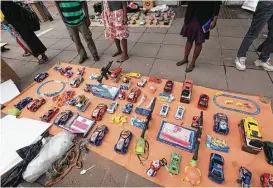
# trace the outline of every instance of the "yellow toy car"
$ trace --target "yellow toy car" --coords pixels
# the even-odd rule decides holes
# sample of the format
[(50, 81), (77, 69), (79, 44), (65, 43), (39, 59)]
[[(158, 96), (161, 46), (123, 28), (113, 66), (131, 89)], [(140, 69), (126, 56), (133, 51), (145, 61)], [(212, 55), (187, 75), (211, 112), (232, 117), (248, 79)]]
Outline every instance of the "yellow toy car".
[(129, 75), (129, 77), (134, 78), (141, 78), (141, 74), (140, 73), (130, 72)]
[(248, 117), (243, 120), (243, 124), (245, 132), (246, 135), (248, 139), (262, 139), (262, 136), (259, 130), (258, 123), (256, 120), (251, 117)]

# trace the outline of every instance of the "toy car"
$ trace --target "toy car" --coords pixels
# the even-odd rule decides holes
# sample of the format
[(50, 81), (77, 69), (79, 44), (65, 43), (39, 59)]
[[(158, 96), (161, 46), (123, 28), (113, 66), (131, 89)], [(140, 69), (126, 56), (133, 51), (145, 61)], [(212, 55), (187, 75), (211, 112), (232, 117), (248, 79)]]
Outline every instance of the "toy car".
[(172, 91), (172, 87), (173, 89), (174, 82), (169, 80), (170, 81), (167, 81), (164, 87), (164, 92), (169, 93), (173, 92)]
[(138, 98), (141, 93), (141, 90), (140, 89), (135, 87), (135, 88), (132, 89), (129, 94), (127, 100), (132, 103), (136, 103)]
[(163, 104), (161, 108), (160, 115), (160, 116), (164, 118), (167, 117), (168, 112), (170, 107), (168, 106), (170, 105), (164, 104)]
[(11, 115), (16, 116), (16, 117), (20, 115), (21, 113), (22, 112), (18, 109), (14, 107), (8, 109), (8, 114)]
[(102, 103), (99, 103), (101, 104), (97, 104), (99, 105), (97, 106), (92, 114), (92, 118), (93, 118), (98, 121), (101, 120), (107, 109), (107, 105), (106, 105)]
[(48, 122), (58, 113), (59, 109), (60, 108), (54, 107), (50, 109), (41, 117), (40, 118), (41, 120), (45, 122)]
[(199, 98), (198, 105), (198, 107), (202, 109), (206, 109), (208, 106), (209, 96), (205, 94), (201, 94)]
[(129, 77), (134, 78), (141, 78), (141, 74), (133, 72), (131, 72), (130, 74), (129, 72)]
[(155, 92), (157, 88), (156, 89), (155, 85), (151, 85), (149, 88), (152, 94), (153, 93)]
[(265, 173), (260, 176), (260, 180), (262, 187), (266, 187), (270, 188), (268, 187), (273, 187), (273, 174)]
[(49, 76), (49, 75), (46, 71), (45, 73), (41, 73), (37, 75), (34, 77), (34, 81), (39, 82), (41, 82)]
[(174, 96), (171, 94), (163, 92), (159, 93), (159, 94), (157, 98), (162, 101), (171, 103), (174, 99)]
[(41, 98), (36, 99), (31, 102), (27, 105), (27, 109), (31, 111), (32, 112), (36, 112), (44, 103), (45, 105), (45, 101), (46, 102), (44, 98), (41, 97)]
[(67, 70), (63, 75), (69, 78), (70, 78), (74, 75), (73, 74), (72, 70)]
[(133, 106), (133, 104), (131, 103), (127, 103), (123, 109), (123, 111), (122, 112), (126, 114), (130, 114), (132, 110)]
[(70, 105), (75, 106), (78, 102), (79, 96), (75, 96), (75, 97), (68, 101), (67, 103)]
[(180, 105), (177, 109), (177, 111), (175, 115), (175, 118), (178, 120), (182, 120), (185, 110), (185, 107), (181, 106)]
[(65, 125), (66, 122), (73, 116), (73, 112), (70, 110), (66, 110), (64, 111), (59, 114), (58, 115), (55, 119), (54, 121), (54, 125)]
[(200, 116), (193, 116), (191, 127), (199, 129), (197, 128), (199, 128), (203, 126), (203, 111), (201, 111), (200, 114)]
[(117, 68), (113, 70), (112, 70), (110, 74), (110, 78), (113, 79), (115, 79), (121, 76), (122, 70), (122, 68)]
[(82, 76), (78, 76), (76, 77), (70, 82), (70, 86), (73, 88), (77, 88), (80, 84), (80, 82), (81, 84), (84, 80)]
[(108, 107), (107, 112), (111, 114), (113, 114), (117, 108), (118, 107), (118, 103), (115, 101), (116, 102), (112, 102), (110, 106)]
[(182, 158), (180, 154), (176, 152), (172, 152), (171, 157), (170, 165), (169, 166), (168, 171), (172, 174), (176, 175), (179, 174), (180, 169), (180, 165), (181, 161)]
[(20, 101), (16, 104), (13, 106), (15, 107), (20, 110), (21, 110), (30, 103), (33, 99), (34, 98), (28, 97), (24, 98), (24, 99)]
[(91, 136), (89, 142), (91, 144), (97, 146), (101, 145), (101, 143), (103, 139), (108, 132), (108, 127), (105, 125), (99, 125), (94, 131)]
[(118, 140), (117, 144), (115, 144), (114, 149), (117, 153), (124, 154), (126, 154), (131, 140), (133, 135), (132, 134), (129, 130), (123, 130), (120, 134), (120, 136)]
[(120, 88), (123, 90), (129, 90), (129, 89), (131, 86), (132, 82), (130, 77), (126, 76), (124, 77), (123, 77), (121, 85), (120, 83)]
[(130, 122), (132, 126), (134, 126), (138, 128), (144, 129), (146, 126), (146, 120), (145, 119), (141, 119), (137, 117), (133, 117)]
[(78, 69), (77, 75), (79, 76), (83, 76), (83, 75), (85, 72), (85, 67), (81, 68), (83, 69)]
[(239, 179), (237, 179), (237, 183), (242, 185), (240, 186), (242, 187), (250, 187), (251, 183), (252, 174), (248, 169), (244, 167), (240, 167), (239, 172)]
[(214, 125), (213, 130), (218, 133), (226, 135), (229, 133), (228, 120), (228, 119), (227, 115), (226, 115), (222, 113), (216, 113), (213, 117), (214, 121)]
[(126, 98), (126, 93), (123, 91), (121, 89), (118, 95), (118, 99), (123, 100)]
[(265, 158), (268, 164), (273, 165), (273, 143), (268, 141), (266, 141), (262, 144), (264, 144), (263, 147), (264, 152), (265, 156)]
[(224, 158), (220, 155), (215, 153), (211, 153), (210, 158), (209, 171), (208, 178), (216, 183), (221, 184), (225, 181), (223, 168), (224, 166)]
[(92, 73), (89, 78), (91, 79), (89, 80), (97, 80), (100, 76), (100, 74), (98, 74)]
[(192, 80), (185, 80), (183, 84), (182, 93), (181, 92), (180, 102), (185, 103), (190, 103), (191, 96), (192, 92), (193, 82)]
[(140, 26), (144, 26), (146, 23), (146, 21), (145, 20), (141, 20), (139, 24)]
[(245, 132), (246, 135), (248, 139), (262, 139), (262, 136), (259, 130), (258, 123), (256, 120), (251, 117), (248, 117), (243, 120), (243, 125)]
[(91, 103), (89, 100), (89, 98), (84, 95), (82, 95), (78, 96), (78, 97), (76, 106), (79, 111), (84, 112), (85, 112), (87, 108), (88, 108)]
[(142, 80), (138, 82), (137, 85), (137, 86), (142, 87), (144, 87), (146, 85), (147, 81), (146, 79), (140, 79)]
[(149, 77), (149, 82), (156, 83), (157, 84), (159, 84), (163, 81), (159, 78), (155, 77)]

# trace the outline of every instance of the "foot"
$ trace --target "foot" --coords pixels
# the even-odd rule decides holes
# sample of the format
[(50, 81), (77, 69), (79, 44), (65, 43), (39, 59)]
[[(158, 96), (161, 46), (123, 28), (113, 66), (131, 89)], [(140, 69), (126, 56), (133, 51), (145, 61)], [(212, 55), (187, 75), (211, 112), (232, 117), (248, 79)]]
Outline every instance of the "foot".
[(235, 61), (236, 67), (238, 70), (242, 71), (246, 70), (245, 61), (246, 61), (246, 57), (236, 57)]
[(118, 60), (115, 62), (120, 63), (121, 63), (129, 59), (129, 58), (128, 54), (127, 56), (123, 56)]
[(266, 62), (262, 62), (262, 61), (258, 59), (259, 60), (257, 60), (254, 62), (255, 66), (259, 67), (257, 66), (261, 67), (266, 71), (273, 71), (273, 65), (271, 65), (270, 61), (269, 63), (269, 58)]
[(93, 61), (96, 62), (100, 60), (100, 58), (97, 54), (96, 56), (93, 56)]
[(123, 51), (118, 51), (111, 56), (114, 57), (115, 57), (123, 53), (121, 52)]
[(194, 64), (190, 64), (186, 69), (185, 72), (188, 73), (188, 72), (192, 72), (195, 67), (195, 65)]
[(26, 57), (31, 55), (31, 53), (29, 52), (25, 52), (23, 55), (23, 57)]
[(84, 61), (88, 59), (87, 55), (86, 57), (80, 58), (78, 62), (80, 64), (84, 63)]
[(188, 61), (187, 59), (184, 59), (176, 63), (177, 66), (180, 66), (189, 62)]

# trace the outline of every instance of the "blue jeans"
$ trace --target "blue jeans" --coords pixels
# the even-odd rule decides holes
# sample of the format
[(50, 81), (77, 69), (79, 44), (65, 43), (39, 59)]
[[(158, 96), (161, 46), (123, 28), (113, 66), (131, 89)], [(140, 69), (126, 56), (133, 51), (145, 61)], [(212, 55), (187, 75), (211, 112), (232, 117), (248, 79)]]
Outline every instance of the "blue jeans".
[(261, 53), (259, 57), (259, 58), (262, 62), (266, 62), (269, 58), (272, 51), (272, 43), (273, 31), (272, 33), (273, 28), (272, 24), (273, 20), (273, 1), (259, 1), (251, 23), (251, 25), (243, 40), (241, 45), (237, 53), (237, 57), (246, 57), (246, 53), (253, 42), (259, 35), (266, 24), (267, 22), (268, 24), (268, 28), (269, 32), (267, 38), (262, 45)]

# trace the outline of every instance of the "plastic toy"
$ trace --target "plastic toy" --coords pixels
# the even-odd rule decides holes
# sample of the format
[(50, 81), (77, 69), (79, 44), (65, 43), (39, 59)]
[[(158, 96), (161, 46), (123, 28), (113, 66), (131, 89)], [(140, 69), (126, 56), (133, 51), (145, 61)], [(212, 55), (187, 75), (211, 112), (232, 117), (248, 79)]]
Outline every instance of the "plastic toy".
[(100, 74), (96, 74), (92, 73), (89, 78), (92, 80), (97, 80), (99, 78)]
[(242, 103), (237, 103), (235, 104), (237, 107), (241, 107), (245, 105)]
[(132, 82), (130, 77), (125, 76), (124, 78), (123, 76), (122, 82), (120, 86), (121, 89), (124, 90), (129, 90), (131, 86)]
[(163, 104), (161, 108), (160, 115), (161, 117), (166, 118), (169, 111), (169, 107), (170, 109), (169, 105), (165, 104)]
[(135, 112), (136, 114), (141, 115), (148, 117), (150, 115), (151, 111), (148, 109), (137, 107), (136, 106)]
[(261, 139), (262, 137), (262, 136), (259, 130), (258, 123), (256, 120), (251, 117), (248, 117), (244, 119), (244, 128), (246, 132), (247, 137), (250, 139)]
[(74, 113), (72, 118), (70, 118), (68, 122), (63, 126), (59, 126), (70, 132), (74, 134), (76, 134), (82, 137), (86, 137), (95, 124), (95, 121), (82, 116), (78, 115), (78, 113)]
[(54, 121), (54, 125), (65, 125), (66, 122), (73, 116), (73, 112), (70, 110), (66, 110), (64, 111), (59, 114), (58, 115), (55, 119)]
[(120, 89), (119, 87), (106, 85), (102, 84), (95, 85), (91, 84), (86, 84), (86, 89), (85, 87), (84, 91), (89, 92), (90, 92), (95, 96), (107, 99), (114, 100), (116, 100), (115, 99), (119, 93)]
[(227, 100), (226, 99), (225, 104), (233, 104), (235, 102), (232, 100)]
[(153, 177), (156, 176), (156, 175), (158, 171), (161, 167), (161, 166), (165, 166), (167, 165), (167, 161), (164, 157), (163, 159), (159, 160), (152, 161), (149, 168), (147, 169), (146, 173), (149, 177)]
[(216, 183), (221, 184), (225, 181), (224, 174), (224, 169), (223, 171), (224, 163), (224, 158), (220, 155), (215, 153), (211, 153), (210, 159), (209, 170), (208, 178)]
[(263, 148), (265, 156), (265, 158), (268, 164), (272, 165), (273, 167), (273, 143), (268, 141), (265, 141), (264, 144)]
[(169, 102), (170, 103), (174, 100), (174, 96), (173, 95), (168, 93), (162, 92), (161, 94), (160, 92), (157, 98), (162, 101), (165, 102)]
[(137, 82), (137, 86), (141, 87), (145, 87), (146, 83), (147, 85), (147, 80), (145, 79), (141, 79), (141, 81)]
[(50, 109), (44, 114), (44, 115), (40, 117), (41, 120), (45, 122), (48, 122), (58, 113), (59, 109), (60, 108), (54, 107)]
[(113, 114), (116, 110), (118, 106), (118, 103), (115, 101), (114, 103), (113, 101), (107, 109), (107, 112), (111, 114)]
[(132, 103), (136, 103), (138, 98), (141, 93), (141, 90), (140, 89), (135, 87), (136, 88), (131, 89), (131, 90), (128, 96), (127, 100)]
[(208, 106), (209, 96), (205, 94), (201, 94), (199, 98), (198, 104), (198, 108), (202, 109), (206, 109)]
[(146, 120), (145, 119), (141, 119), (137, 117), (133, 117), (130, 122), (132, 126), (134, 126), (138, 128), (144, 129), (145, 128)]
[(225, 153), (229, 152), (230, 147), (228, 145), (226, 140), (217, 138), (215, 137), (213, 137), (209, 135), (207, 135), (206, 142), (206, 147), (208, 148), (212, 148), (210, 149), (223, 152), (227, 152)]
[(133, 104), (131, 103), (127, 103), (123, 109), (122, 112), (126, 114), (130, 114), (132, 110), (133, 106)]
[(97, 146), (101, 145), (102, 141), (107, 133), (108, 133), (108, 127), (105, 125), (99, 125), (94, 131), (91, 136), (89, 140), (89, 143), (95, 146)]
[(85, 67), (81, 68), (83, 69), (78, 69), (77, 75), (79, 76), (83, 76), (83, 75), (85, 72)]
[(169, 21), (170, 22), (168, 18), (165, 18), (163, 21), (164, 26), (165, 25), (169, 25)]
[(80, 75), (76, 77), (70, 82), (70, 86), (73, 88), (77, 88), (80, 84), (81, 83), (84, 81), (83, 77)]
[(244, 167), (240, 167), (239, 172), (239, 179), (237, 179), (237, 183), (242, 185), (240, 186), (244, 188), (246, 187), (250, 187), (251, 183), (252, 174), (248, 169)]
[(34, 98), (28, 97), (24, 98), (24, 99), (20, 101), (16, 104), (13, 106), (15, 107), (19, 110), (21, 110), (30, 103), (33, 99)]
[(193, 85), (193, 81), (191, 80), (185, 80), (183, 84), (182, 93), (181, 92), (180, 102), (185, 103), (190, 103), (192, 92)]
[(106, 105), (102, 103), (100, 103), (95, 109), (92, 114), (92, 118), (96, 120), (96, 121), (100, 121), (105, 113), (107, 109), (107, 105)]
[(129, 75), (129, 77), (133, 78), (137, 78), (137, 79), (141, 78), (141, 74), (133, 72), (130, 72)]
[(41, 82), (49, 76), (50, 75), (46, 72), (44, 73), (37, 74), (34, 78), (34, 81), (39, 82)]
[(172, 14), (169, 10), (167, 13), (167, 18), (171, 18)]
[(218, 133), (226, 135), (229, 133), (228, 120), (228, 119), (227, 115), (226, 115), (222, 113), (216, 113), (213, 117), (214, 121), (214, 125), (213, 130)]
[(98, 82), (101, 83), (102, 83), (103, 78), (105, 78), (107, 80), (110, 78), (107, 76), (111, 74), (111, 72), (109, 71), (112, 65), (113, 61), (109, 61), (108, 65), (107, 66), (102, 68), (101, 70), (101, 74), (100, 75), (97, 79)]
[(21, 111), (19, 109), (15, 108), (9, 108), (8, 110), (8, 114), (11, 115), (16, 116), (16, 117), (20, 115), (21, 113)]
[(146, 99), (147, 98), (146, 95), (143, 94), (140, 101), (137, 106), (140, 106)]
[(260, 101), (266, 104), (268, 104), (270, 101), (270, 99), (266, 97), (262, 96), (260, 96)]
[(76, 96), (67, 102), (67, 104), (74, 106), (76, 106), (77, 102), (78, 104), (78, 99), (81, 95), (80, 96)]
[(184, 113), (185, 111), (185, 107), (183, 106), (179, 106), (177, 109), (175, 116), (176, 119), (178, 120), (182, 120), (183, 118)]
[(166, 83), (164, 87), (164, 92), (169, 93), (173, 92), (172, 91), (172, 90), (174, 83), (174, 82), (169, 80), (167, 81), (166, 82)]
[(32, 101), (27, 105), (27, 109), (31, 111), (32, 112), (36, 112), (44, 103), (45, 105), (45, 101), (46, 102), (44, 98), (41, 97), (41, 98), (36, 99)]
[(126, 154), (132, 138), (133, 136), (133, 134), (128, 130), (123, 130), (120, 134), (120, 136), (118, 140), (117, 144), (115, 144), (114, 149), (117, 153), (124, 154)]
[(141, 20), (139, 24), (140, 26), (144, 26), (146, 23), (146, 21), (145, 20)]
[(203, 111), (201, 111), (200, 114), (200, 116), (194, 116), (192, 122), (191, 127), (198, 128), (203, 126)]
[(54, 97), (52, 99), (56, 106), (59, 107), (63, 106), (75, 96), (76, 92), (74, 91), (69, 90), (67, 91), (66, 91), (62, 93), (61, 94)]
[(146, 107), (146, 108), (151, 110), (152, 106), (153, 106), (154, 102), (156, 99), (157, 98), (153, 97), (150, 102)]
[(160, 78), (154, 77), (149, 77), (149, 82), (151, 82), (157, 84), (161, 84), (162, 80)]
[(180, 170), (180, 165), (182, 158), (180, 154), (176, 152), (172, 152), (171, 155), (171, 160), (168, 170), (171, 174), (176, 175), (178, 175)]
[(122, 75), (121, 76), (122, 72), (122, 68), (117, 68), (115, 69), (109, 72), (112, 72), (110, 73), (110, 77), (111, 79), (115, 79), (117, 82), (119, 80)]
[(149, 88), (152, 94), (153, 93), (155, 92), (157, 88), (156, 89), (155, 85), (151, 85)]
[[(51, 80), (47, 81), (38, 87), (37, 92), (38, 95), (43, 96), (51, 97), (59, 95), (65, 88), (66, 85), (65, 82), (56, 80)], [(41, 89), (46, 85), (49, 83), (53, 83), (62, 84), (62, 86), (60, 90), (50, 93), (41, 93)]]
[(54, 70), (61, 72), (60, 73), (60, 74), (65, 76), (69, 78), (71, 78), (73, 74), (72, 69), (72, 67), (68, 66), (64, 68), (63, 68), (56, 66), (55, 65)]
[(265, 173), (261, 175), (260, 178), (261, 185), (262, 187), (266, 187), (270, 188), (268, 187), (273, 187), (273, 174)]
[(123, 100), (126, 98), (126, 94), (125, 91), (121, 90), (120, 91), (118, 95), (118, 99)]
[(78, 98), (76, 106), (79, 111), (84, 112), (85, 112), (88, 107), (89, 107), (91, 103), (89, 99), (89, 98), (84, 95), (80, 95)]
[(111, 117), (111, 121), (110, 122), (114, 124), (121, 124), (119, 125), (123, 126), (123, 124), (127, 122), (127, 117), (120, 114), (113, 114)]

